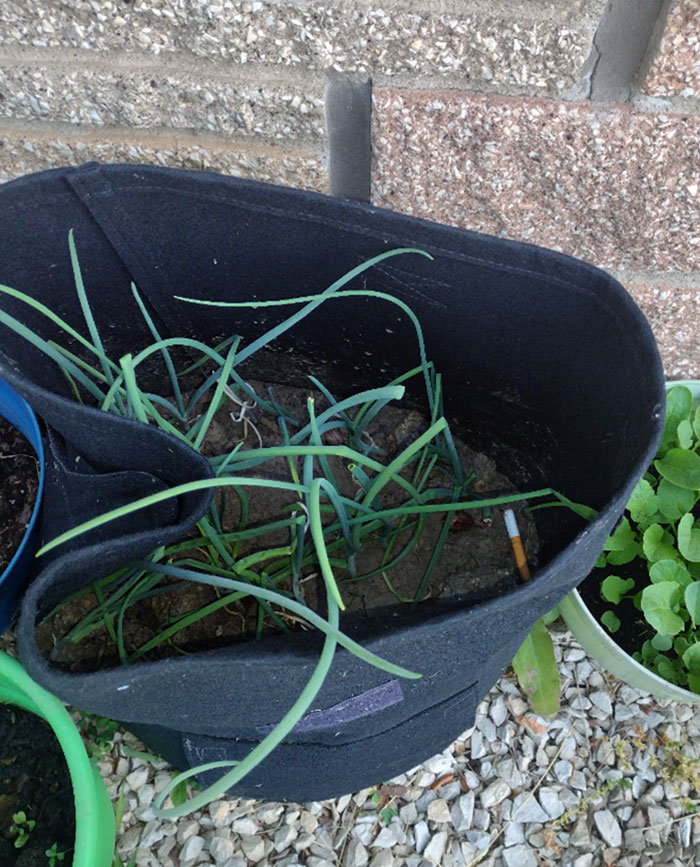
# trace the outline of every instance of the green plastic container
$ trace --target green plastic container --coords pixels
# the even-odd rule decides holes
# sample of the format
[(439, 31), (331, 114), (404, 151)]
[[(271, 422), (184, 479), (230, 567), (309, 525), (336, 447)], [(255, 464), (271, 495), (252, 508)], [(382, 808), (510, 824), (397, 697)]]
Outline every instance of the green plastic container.
[(59, 741), (69, 769), (74, 795), (76, 818), (76, 833), (72, 867), (112, 867), (115, 837), (114, 816), (109, 795), (97, 770), (90, 761), (77, 728), (63, 704), (31, 679), (17, 660), (0, 650), (0, 701), (12, 704), (38, 715), (51, 726)]
[[(635, 660), (621, 648), (595, 618), (587, 607), (578, 591), (574, 590), (558, 606), (559, 613), (575, 637), (588, 654), (609, 672), (631, 686), (661, 698), (700, 704), (700, 695), (673, 684), (665, 680)], [(676, 385), (684, 385), (690, 389), (696, 402), (700, 397), (700, 380), (685, 380), (666, 383), (667, 390)]]

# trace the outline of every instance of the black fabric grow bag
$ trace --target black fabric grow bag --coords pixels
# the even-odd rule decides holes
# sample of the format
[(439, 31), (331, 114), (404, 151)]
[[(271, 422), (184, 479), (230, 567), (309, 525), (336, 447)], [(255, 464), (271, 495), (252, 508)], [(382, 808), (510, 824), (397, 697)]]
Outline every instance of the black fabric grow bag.
[[(625, 291), (612, 277), (589, 265), (546, 250), (450, 228), (351, 202), (209, 174), (148, 167), (90, 165), (29, 176), (0, 187), (3, 248), (0, 254), (0, 282), (33, 295), (82, 329), (67, 247), (67, 231), (73, 227), (85, 282), (112, 358), (150, 343), (128, 287), (136, 282), (163, 336), (193, 336), (212, 344), (235, 332), (246, 338), (274, 320), (273, 314), (242, 316), (173, 301), (174, 293), (221, 299), (276, 298), (318, 292), (352, 267), (387, 249), (414, 245), (434, 255), (433, 263), (419, 256), (396, 257), (363, 275), (358, 284), (390, 292), (411, 305), (423, 325), (429, 356), (443, 374), (447, 416), (467, 442), (486, 449), (522, 490), (547, 484), (601, 511), (596, 521), (586, 524), (562, 508), (539, 511), (540, 563), (533, 581), (501, 597), (466, 605), (458, 599), (423, 604), (414, 615), (393, 609), (342, 626), (382, 656), (424, 673), (421, 680), (397, 681), (340, 650), (314, 709), (278, 750), (236, 789), (249, 796), (299, 801), (334, 796), (391, 778), (445, 747), (473, 722), (475, 706), (502, 673), (535, 620), (587, 575), (635, 484), (653, 456), (663, 423), (664, 387), (659, 357), (648, 324)], [(91, 674), (60, 672), (41, 656), (34, 639), (35, 620), (58, 600), (132, 558), (180, 536), (207, 509), (208, 497), (201, 494), (106, 527), (41, 564), (25, 596), (19, 629), (21, 660), (40, 683), (74, 706), (119, 719), (178, 767), (242, 756), (285, 713), (313, 670), (320, 644), (309, 632)], [(75, 404), (58, 369), (6, 329), (2, 330), (0, 373), (44, 416), (51, 433), (42, 535), (45, 541), (72, 524), (145, 492), (208, 474), (206, 463), (176, 440), (149, 427)], [(416, 364), (415, 341), (407, 323), (373, 302), (355, 299), (322, 306), (287, 335), (268, 360), (270, 380), (300, 382), (312, 371), (338, 394), (377, 381), (371, 371), (401, 372)], [(2, 298), (3, 308), (51, 337), (45, 322), (12, 299)], [(393, 317), (392, 334), (386, 333), (386, 315)]]

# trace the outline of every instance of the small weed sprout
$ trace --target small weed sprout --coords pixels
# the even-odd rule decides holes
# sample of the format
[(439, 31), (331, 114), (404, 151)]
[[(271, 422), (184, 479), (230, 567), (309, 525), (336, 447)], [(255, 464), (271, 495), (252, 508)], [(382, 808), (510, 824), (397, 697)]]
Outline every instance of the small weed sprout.
[(12, 823), (10, 826), (10, 835), (15, 837), (13, 846), (18, 849), (24, 847), (36, 825), (36, 821), (32, 819), (28, 819), (24, 811), (18, 811), (12, 815)]
[(390, 824), (392, 820), (398, 816), (398, 811), (391, 806), (392, 801), (387, 802), (387, 796), (376, 790), (369, 791), (369, 797), (373, 804), (377, 805), (379, 819), (386, 825)]
[(605, 781), (583, 796), (575, 807), (568, 809), (558, 818), (550, 824), (549, 829), (555, 833), (577, 819), (578, 817), (586, 814), (589, 807), (599, 801), (608, 797), (611, 793), (620, 789), (630, 790), (632, 786), (632, 781), (626, 777), (620, 778), (615, 778)]
[(58, 864), (63, 861), (67, 852), (58, 849), (58, 845), (55, 841), (50, 848), (45, 851), (45, 854), (48, 860), (48, 867), (57, 867)]
[(115, 734), (119, 727), (116, 721), (88, 712), (80, 710), (79, 713), (78, 726), (85, 741), (92, 761), (96, 764), (103, 760), (112, 750)]

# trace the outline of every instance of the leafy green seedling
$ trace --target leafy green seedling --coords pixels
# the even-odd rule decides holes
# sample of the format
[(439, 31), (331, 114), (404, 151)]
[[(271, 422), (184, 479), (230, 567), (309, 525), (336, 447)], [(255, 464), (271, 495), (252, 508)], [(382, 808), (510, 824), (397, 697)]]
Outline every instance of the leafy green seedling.
[(120, 726), (116, 721), (85, 711), (79, 711), (78, 726), (87, 744), (89, 755), (95, 764), (99, 763), (111, 752), (115, 734)]
[(34, 829), (36, 825), (36, 821), (32, 819), (28, 819), (24, 811), (18, 811), (12, 815), (12, 823), (10, 826), (10, 835), (14, 837), (14, 848), (22, 848), (27, 842), (31, 833)]
[(45, 854), (48, 859), (48, 867), (54, 867), (64, 860), (67, 850), (65, 851), (59, 850), (57, 842), (54, 842), (50, 848), (45, 851)]
[(633, 579), (623, 579), (615, 575), (611, 575), (605, 578), (601, 586), (601, 595), (607, 601), (613, 604), (618, 604), (621, 598), (633, 590), (635, 585)]
[(620, 628), (621, 622), (612, 610), (606, 610), (601, 616), (601, 622), (608, 630), (612, 634), (616, 633)]

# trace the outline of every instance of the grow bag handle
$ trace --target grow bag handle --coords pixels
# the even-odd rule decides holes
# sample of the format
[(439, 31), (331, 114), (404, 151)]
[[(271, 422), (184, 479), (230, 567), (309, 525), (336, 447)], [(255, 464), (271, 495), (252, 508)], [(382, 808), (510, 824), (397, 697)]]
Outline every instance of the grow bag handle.
[[(62, 397), (17, 374), (11, 367), (4, 365), (0, 352), (0, 374), (47, 423), (45, 466), (46, 481), (40, 515), (40, 540), (44, 544), (68, 529), (103, 512), (108, 508), (182, 483), (212, 477), (212, 469), (205, 458), (167, 433), (130, 418), (113, 415)], [(211, 501), (211, 491), (199, 491), (156, 506), (125, 523), (119, 519), (101, 530), (91, 531), (89, 540), (77, 541), (76, 547), (132, 537), (138, 540), (132, 556), (143, 555), (163, 544), (164, 539), (181, 535), (205, 513)], [(42, 569), (54, 558), (50, 551), (35, 564)]]

